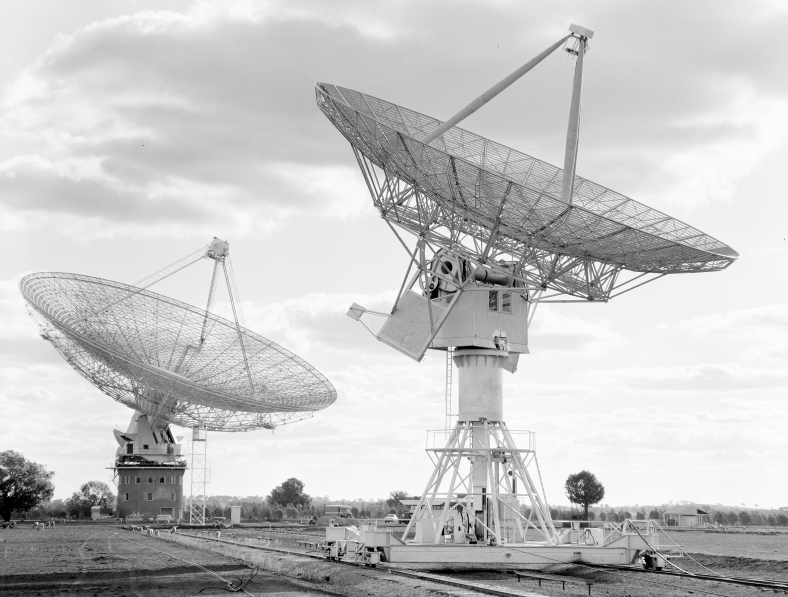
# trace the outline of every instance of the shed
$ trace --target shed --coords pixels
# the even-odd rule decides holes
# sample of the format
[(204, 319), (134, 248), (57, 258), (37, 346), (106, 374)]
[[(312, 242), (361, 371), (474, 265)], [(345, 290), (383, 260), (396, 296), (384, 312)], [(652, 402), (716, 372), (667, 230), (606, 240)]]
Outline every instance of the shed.
[(712, 518), (710, 514), (694, 505), (673, 506), (663, 513), (663, 521), (664, 525), (669, 526), (698, 527), (712, 524)]

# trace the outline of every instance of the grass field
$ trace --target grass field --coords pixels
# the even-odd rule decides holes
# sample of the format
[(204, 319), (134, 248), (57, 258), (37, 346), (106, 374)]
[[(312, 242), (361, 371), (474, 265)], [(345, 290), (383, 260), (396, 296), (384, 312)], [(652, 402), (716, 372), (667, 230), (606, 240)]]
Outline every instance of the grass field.
[[(714, 533), (690, 531), (683, 532), (668, 532), (668, 535), (688, 552), (722, 556), (784, 561), (788, 562), (788, 532), (775, 535), (767, 535), (736, 533)], [(661, 535), (660, 540), (660, 546), (673, 545)]]

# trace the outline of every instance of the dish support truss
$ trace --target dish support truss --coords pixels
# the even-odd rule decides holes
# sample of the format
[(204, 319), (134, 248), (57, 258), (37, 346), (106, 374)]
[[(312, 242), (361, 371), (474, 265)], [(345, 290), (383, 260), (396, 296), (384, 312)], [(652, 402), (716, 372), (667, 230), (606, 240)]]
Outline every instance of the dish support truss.
[[(458, 535), (456, 541), (464, 543), (472, 534), (476, 541), (499, 545), (525, 542), (529, 530), (543, 542), (552, 545), (558, 543), (558, 534), (552, 522), (534, 448), (534, 435), (530, 432), (517, 432), (521, 440), (519, 449), (515, 443), (513, 435), (503, 421), (459, 421), (451, 432), (447, 442), (443, 448), (428, 448), (435, 456), (436, 466), (403, 536), (407, 537), (411, 531), (415, 531), (415, 543), (435, 543), (443, 541), (441, 536)], [(521, 499), (528, 500), (530, 507), (524, 514)]]
[[(533, 302), (604, 302), (665, 275), (665, 273), (628, 271), (623, 265), (563, 254), (535, 247), (499, 233), (496, 223), (491, 226), (462, 207), (461, 201), (450, 204), (438, 201), (423, 191), (418, 184), (400, 178), (395, 171), (390, 171), (376, 164), (354, 146), (353, 151), (363, 175), (374, 204), (416, 266), (420, 268), (443, 248), (477, 266), (483, 265), (496, 273), (511, 277), (514, 283), (529, 290), (529, 299)], [(409, 248), (392, 223), (412, 234), (418, 238), (416, 249)], [(500, 212), (496, 221), (500, 224)]]

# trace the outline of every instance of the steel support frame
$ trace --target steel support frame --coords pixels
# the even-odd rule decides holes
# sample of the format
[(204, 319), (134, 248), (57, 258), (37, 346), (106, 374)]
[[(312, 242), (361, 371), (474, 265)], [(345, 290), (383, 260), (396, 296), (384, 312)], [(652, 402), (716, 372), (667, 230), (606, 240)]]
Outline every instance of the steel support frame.
[[(451, 206), (438, 203), (421, 191), (419, 187), (376, 165), (357, 149), (352, 148), (375, 206), (395, 232), (394, 224), (417, 237), (417, 248), (411, 250), (399, 234), (396, 234), (413, 265), (420, 266), (419, 251), (428, 250), (434, 254), (443, 248), (476, 265), (481, 265), (514, 278), (516, 284), (527, 289), (533, 295), (548, 290), (554, 292), (544, 297), (544, 301), (563, 294), (565, 300), (606, 302), (617, 287), (638, 274), (629, 272), (620, 265), (567, 255), (533, 246), (539, 231), (528, 242), (518, 241), (501, 233), (495, 221), (483, 221), (463, 207), (465, 201), (475, 199), (459, 197)], [(562, 223), (559, 217), (552, 225), (558, 226)]]
[(191, 444), (191, 472), (190, 479), (191, 483), (189, 505), (189, 525), (206, 525), (206, 500), (208, 477), (207, 444), (207, 429), (194, 426)]
[[(553, 545), (558, 543), (558, 534), (552, 522), (548, 503), (545, 498), (534, 450), (532, 445), (524, 449), (518, 449), (510, 432), (503, 421), (459, 421), (452, 431), (444, 448), (428, 449), (436, 455), (436, 464), (403, 535), (405, 539), (420, 519), (432, 525), (436, 539), (440, 537), (452, 506), (462, 502), (474, 521), (480, 523), (484, 530), (484, 539), (502, 545), (509, 543), (522, 543), (529, 528), (537, 532), (545, 543)], [(479, 471), (483, 471), (487, 491), (482, 495), (474, 491), (473, 478), (480, 478)], [(484, 514), (481, 518), (474, 515), (473, 501), (481, 497)], [(506, 519), (514, 521), (514, 532), (509, 536), (501, 523)], [(520, 511), (520, 500), (528, 500), (531, 515), (527, 517)], [(538, 486), (529, 469), (537, 470)], [(434, 508), (438, 504), (443, 505), (439, 515)], [(516, 510), (511, 507), (512, 499), (519, 505)]]

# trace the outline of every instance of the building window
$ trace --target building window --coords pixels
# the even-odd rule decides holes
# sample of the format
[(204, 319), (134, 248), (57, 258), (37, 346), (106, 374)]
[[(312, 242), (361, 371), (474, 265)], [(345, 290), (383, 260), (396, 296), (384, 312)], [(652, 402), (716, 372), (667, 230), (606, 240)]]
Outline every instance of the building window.
[(165, 484), (166, 482), (165, 477), (160, 477), (159, 483), (161, 484)]
[(181, 485), (182, 485), (183, 478), (184, 477), (180, 476), (176, 479), (178, 479), (178, 484)]
[(512, 313), (512, 297), (511, 293), (507, 292), (503, 292), (501, 295), (501, 310), (506, 313)]
[(153, 484), (154, 482), (154, 478), (152, 476), (148, 476), (150, 477), (147, 477), (147, 483), (149, 484)]
[(493, 311), (498, 311), (498, 291), (489, 291), (488, 296), (488, 310)]
[(176, 485), (174, 484), (178, 483), (176, 482), (176, 478), (175, 476), (171, 476), (170, 479), (170, 484)]
[(129, 476), (123, 476), (123, 483), (127, 485), (130, 484), (131, 477)]
[(489, 291), (488, 296), (488, 310), (507, 313), (512, 313), (512, 293), (510, 292)]
[(149, 501), (153, 501), (153, 493), (147, 493), (146, 496), (146, 500)]
[(137, 484), (141, 484), (141, 477), (137, 476), (135, 479), (135, 483)]
[(133, 443), (127, 443), (126, 448), (126, 453), (129, 454), (133, 454), (134, 448)]
[(129, 501), (129, 493), (125, 493), (124, 496), (124, 501)]
[(145, 450), (148, 450), (149, 448), (149, 446), (147, 445), (143, 445), (143, 449)]
[(171, 501), (175, 501), (176, 499), (176, 495), (175, 493), (171, 493)]

